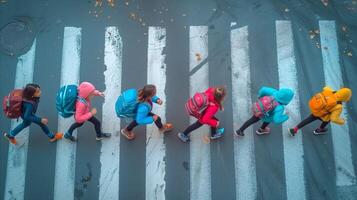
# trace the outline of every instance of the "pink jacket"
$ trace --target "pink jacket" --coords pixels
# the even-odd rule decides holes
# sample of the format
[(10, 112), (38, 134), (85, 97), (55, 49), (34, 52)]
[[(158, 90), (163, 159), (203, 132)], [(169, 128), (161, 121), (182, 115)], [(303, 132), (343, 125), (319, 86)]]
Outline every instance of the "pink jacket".
[(209, 125), (209, 126), (213, 127), (217, 127), (218, 125), (218, 120), (213, 116), (217, 113), (221, 106), (220, 105), (215, 99), (214, 96), (215, 88), (211, 87), (213, 88), (209, 88), (204, 92), (207, 96), (209, 101), (209, 105), (208, 106), (203, 112), (199, 120), (200, 123)]
[(96, 96), (100, 96), (102, 93), (97, 90), (96, 89), (93, 84), (92, 84), (88, 82), (83, 82), (79, 85), (78, 90), (78, 96), (84, 99), (86, 101), (84, 102), (78, 99), (76, 103), (76, 109), (74, 117), (76, 122), (79, 123), (83, 123), (93, 117), (92, 113), (90, 111), (92, 107), (91, 106), (91, 102), (89, 98), (88, 98), (90, 94), (92, 94)]

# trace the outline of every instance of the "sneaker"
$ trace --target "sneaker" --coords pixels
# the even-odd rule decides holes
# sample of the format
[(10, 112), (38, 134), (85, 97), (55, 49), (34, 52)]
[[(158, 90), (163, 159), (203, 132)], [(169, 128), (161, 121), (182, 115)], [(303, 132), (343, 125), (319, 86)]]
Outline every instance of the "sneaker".
[(238, 137), (239, 136), (243, 136), (246, 134), (242, 133), (244, 132), (239, 129), (235, 131), (235, 135)]
[(48, 140), (51, 142), (54, 142), (63, 138), (63, 133), (56, 133), (54, 137)]
[(77, 140), (77, 138), (71, 135), (67, 132), (67, 133), (64, 134), (64, 138), (65, 138), (73, 142), (76, 142)]
[(177, 134), (177, 136), (181, 141), (185, 143), (189, 142), (189, 137), (184, 134), (180, 132)]
[(3, 133), (4, 137), (8, 139), (10, 143), (14, 144), (15, 146), (17, 143), (17, 142), (15, 138), (15, 137), (10, 136), (8, 133), (4, 133), (4, 135)]
[(102, 133), (102, 135), (98, 137), (97, 135), (96, 140), (99, 141), (105, 138), (107, 138), (111, 137), (111, 133)]
[(295, 136), (297, 132), (297, 128), (289, 128), (288, 131), (291, 136)]
[(166, 125), (165, 123), (161, 129), (159, 129), (161, 133), (166, 133), (172, 130), (173, 128), (173, 124), (170, 123), (166, 123)]
[(259, 135), (269, 134), (270, 133), (270, 129), (271, 128), (267, 127), (264, 129), (259, 128), (259, 129), (255, 132)]
[(129, 140), (133, 140), (135, 137), (135, 136), (134, 132), (130, 131), (128, 131), (125, 129), (121, 129), (121, 134)]
[(219, 128), (221, 129), (217, 129), (216, 133), (210, 137), (212, 140), (217, 139), (223, 137), (224, 129), (225, 128)]
[(328, 129), (326, 128), (321, 129), (323, 128), (318, 128), (314, 130), (313, 133), (315, 135), (322, 135), (326, 134), (326, 133)]

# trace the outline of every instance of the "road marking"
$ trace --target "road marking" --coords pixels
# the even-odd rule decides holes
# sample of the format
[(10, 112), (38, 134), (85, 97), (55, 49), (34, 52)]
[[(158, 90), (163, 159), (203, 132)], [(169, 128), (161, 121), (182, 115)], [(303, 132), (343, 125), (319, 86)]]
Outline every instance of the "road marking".
[[(209, 144), (205, 144), (202, 140), (203, 134), (209, 134), (211, 129), (205, 125), (204, 126), (190, 134), (191, 141), (190, 144), (190, 200), (211, 200), (211, 169), (210, 146)], [(190, 44), (189, 42), (190, 54), (189, 64), (190, 74), (190, 96), (193, 96), (197, 92), (204, 92), (209, 86), (209, 68), (207, 60), (208, 56), (208, 26), (191, 26), (189, 32)], [(190, 122), (191, 124), (198, 120), (191, 117)]]
[(101, 200), (115, 200), (119, 199), (119, 193), (120, 151), (120, 119), (116, 117), (115, 108), (115, 103), (121, 92), (122, 72), (122, 50), (123, 46), (122, 39), (117, 28), (115, 27), (106, 27), (105, 40), (104, 63), (106, 67), (106, 71), (104, 72), (106, 89), (105, 90), (105, 100), (103, 105), (102, 130), (104, 132), (112, 133), (112, 137), (106, 140), (102, 140), (102, 144), (100, 157), (101, 167), (100, 175), (99, 198)]
[[(54, 200), (74, 200), (75, 178), (76, 150), (76, 143), (71, 142), (66, 139), (63, 139), (57, 142), (56, 161), (55, 172), (54, 195)], [(73, 27), (64, 27), (63, 47), (62, 52), (61, 77), (61, 81), (60, 86), (71, 84), (79, 85), (80, 67), (81, 43), (81, 28)], [(67, 118), (65, 119), (58, 115), (58, 131), (64, 133), (67, 131), (74, 121), (73, 117)], [(77, 136), (77, 131), (74, 131), (72, 135)]]
[[(248, 30), (248, 26), (243, 27), (231, 30), (231, 57), (232, 79), (232, 100), (233, 116), (234, 130), (237, 130), (245, 121), (251, 117), (251, 85), (249, 51)], [(257, 195), (256, 171), (255, 156), (254, 134), (251, 126), (245, 130), (245, 136), (234, 139), (235, 176), (236, 182), (236, 200), (255, 200)], [(231, 28), (237, 24), (232, 23)]]
[[(347, 112), (344, 107), (342, 114), (341, 112), (341, 117), (346, 119), (346, 123), (342, 126), (332, 123), (331, 128), (333, 146), (336, 169), (336, 186), (350, 186), (356, 184), (356, 178), (354, 169), (352, 161), (351, 146), (348, 123), (347, 120)], [(336, 32), (335, 23), (334, 21), (319, 21), (320, 32), (321, 48), (323, 61), (325, 80), (325, 85), (329, 86), (336, 90), (340, 89), (344, 85), (340, 66), (339, 55)]]
[(296, 92), (293, 99), (286, 107), (286, 110), (289, 111), (289, 115), (290, 119), (282, 124), (283, 141), (284, 151), (284, 159), (285, 173), (287, 197), (290, 200), (302, 200), (306, 199), (305, 192), (304, 165), (304, 155), (302, 139), (302, 134), (298, 134), (292, 137), (287, 133), (288, 128), (293, 127), (301, 121), (298, 83), (294, 48), (293, 34), (290, 21), (276, 21), (277, 56), (279, 76), (279, 88), (289, 88)]
[[(165, 180), (165, 169), (166, 165), (165, 161), (166, 151), (166, 147), (164, 143), (164, 135), (160, 133), (154, 124), (147, 125), (146, 148), (146, 199), (165, 200), (165, 194), (166, 185)], [(148, 84), (154, 84), (157, 88), (157, 96), (163, 100), (164, 104), (162, 105), (154, 105), (153, 112), (159, 115), (164, 123), (166, 120), (166, 96), (165, 92), (166, 84), (166, 65), (165, 61), (166, 55), (164, 51), (166, 44), (166, 29), (159, 27), (149, 27), (148, 50), (148, 65), (147, 80)]]
[[(27, 158), (28, 149), (29, 133), (30, 130), (29, 127), (21, 131), (16, 137), (18, 144), (14, 145), (10, 144), (9, 146), (7, 167), (4, 199), (11, 199), (22, 200), (24, 199), (25, 183), (26, 174)], [(19, 57), (16, 70), (15, 84), (15, 88), (23, 88), (27, 84), (33, 82), (33, 77), (35, 57), (36, 43), (36, 39), (35, 39), (30, 50), (25, 54)], [(12, 130), (23, 121), (20, 118), (19, 121), (15, 120), (11, 120), (11, 130)]]

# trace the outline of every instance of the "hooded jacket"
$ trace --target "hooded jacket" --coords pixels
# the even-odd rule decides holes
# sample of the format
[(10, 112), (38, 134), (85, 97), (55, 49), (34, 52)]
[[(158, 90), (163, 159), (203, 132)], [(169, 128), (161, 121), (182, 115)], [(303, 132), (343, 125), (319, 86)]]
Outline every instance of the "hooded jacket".
[(79, 85), (78, 90), (78, 97), (79, 97), (76, 102), (75, 121), (78, 123), (83, 123), (93, 117), (93, 115), (90, 111), (91, 109), (92, 108), (90, 99), (88, 98), (90, 94), (93, 94), (95, 96), (100, 96), (102, 93), (97, 90), (96, 89), (93, 84), (92, 84), (88, 82), (83, 82)]
[(213, 88), (209, 88), (204, 92), (208, 99), (209, 103), (208, 107), (205, 109), (199, 119), (199, 122), (202, 124), (206, 124), (212, 127), (217, 127), (218, 125), (218, 120), (214, 117), (216, 113), (217, 113), (221, 106), (220, 106), (219, 102), (216, 101), (214, 97), (215, 89), (215, 88), (211, 87)]
[(337, 102), (339, 102), (333, 108), (329, 110), (329, 114), (326, 115), (322, 117), (320, 117), (321, 119), (322, 120), (326, 122), (330, 121), (334, 123), (339, 124), (341, 125), (345, 123), (345, 120), (342, 118), (340, 116), (342, 112), (343, 108), (342, 102), (346, 102), (349, 101), (352, 95), (352, 91), (348, 88), (341, 88), (340, 90), (336, 91), (327, 86), (323, 88), (323, 91), (329, 91), (334, 92), (334, 97), (335, 97)]
[(259, 91), (258, 95), (258, 99), (264, 96), (272, 96), (279, 104), (274, 109), (269, 116), (265, 116), (261, 119), (265, 122), (271, 123), (272, 122), (276, 124), (280, 124), (288, 120), (289, 118), (285, 113), (284, 115), (285, 106), (289, 104), (293, 98), (294, 97), (294, 93), (291, 89), (283, 88), (277, 90), (273, 88), (267, 87), (262, 87)]

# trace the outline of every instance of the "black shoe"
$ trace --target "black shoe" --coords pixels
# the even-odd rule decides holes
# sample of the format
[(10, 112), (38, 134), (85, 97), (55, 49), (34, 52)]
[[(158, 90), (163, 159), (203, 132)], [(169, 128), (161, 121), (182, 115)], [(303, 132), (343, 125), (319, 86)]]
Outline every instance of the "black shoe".
[(98, 137), (97, 135), (96, 140), (99, 141), (103, 139), (103, 138), (107, 138), (111, 137), (111, 133), (102, 133), (102, 135)]
[(291, 136), (295, 136), (297, 132), (296, 132), (294, 128), (289, 128), (288, 130)]
[(243, 136), (246, 135), (242, 132), (244, 131), (241, 131), (239, 128), (236, 132), (235, 130), (235, 135), (238, 136)]
[(64, 135), (64, 139), (65, 138), (73, 142), (76, 142), (77, 140), (77, 138), (73, 136), (68, 133), (65, 133)]
[(319, 129), (315, 129), (313, 132), (314, 135), (322, 135), (326, 134), (326, 133), (328, 129), (326, 128), (317, 128)]

